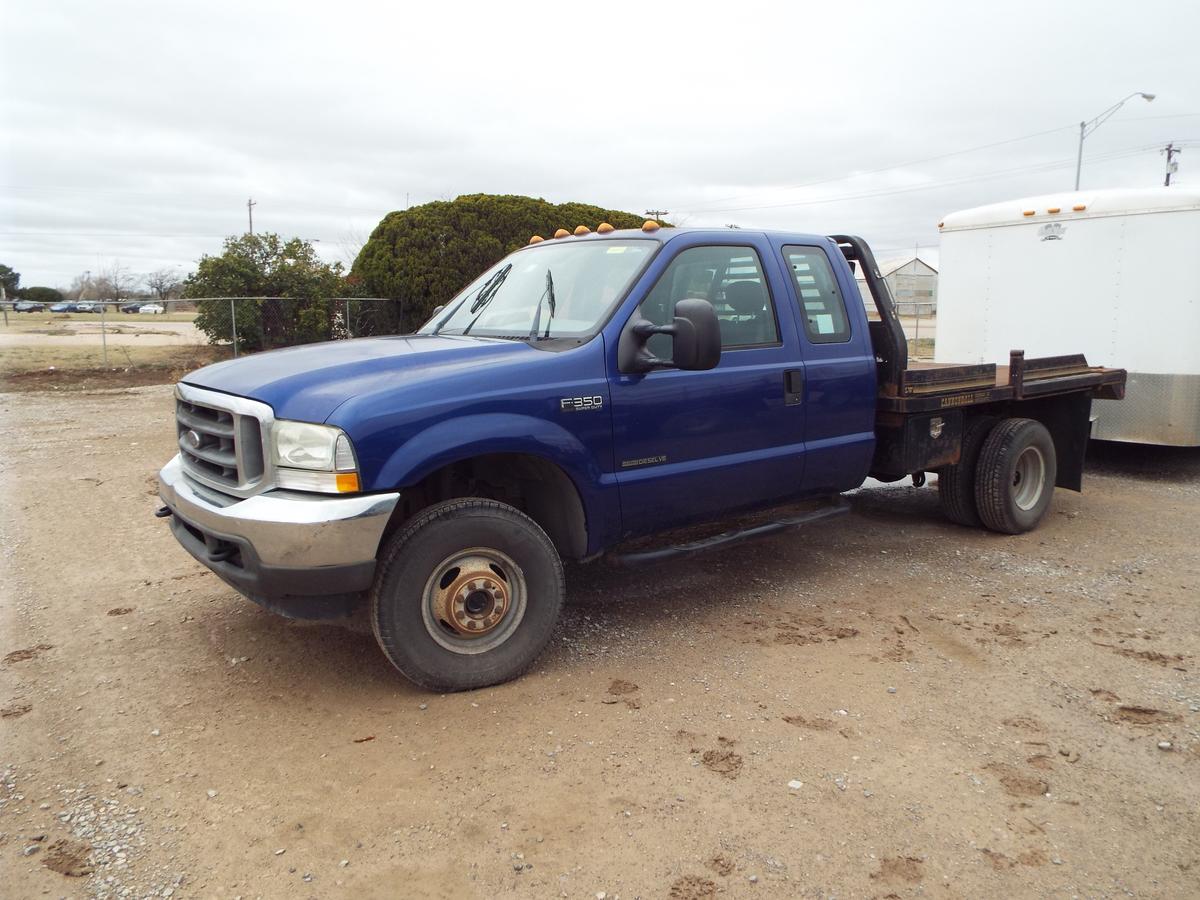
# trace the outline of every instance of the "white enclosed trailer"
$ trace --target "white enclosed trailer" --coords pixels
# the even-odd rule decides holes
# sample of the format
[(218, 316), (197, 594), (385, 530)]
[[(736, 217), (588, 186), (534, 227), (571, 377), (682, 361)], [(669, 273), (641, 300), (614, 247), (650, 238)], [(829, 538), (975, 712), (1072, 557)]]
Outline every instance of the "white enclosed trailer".
[(939, 303), (935, 360), (1005, 363), (1014, 348), (1034, 357), (1083, 352), (1090, 363), (1129, 370), (1125, 401), (1096, 400), (1093, 407), (1095, 439), (1183, 446), (1200, 446), (1200, 189), (1170, 188), (1068, 192), (994, 204), (947, 215), (939, 227), (941, 233)]

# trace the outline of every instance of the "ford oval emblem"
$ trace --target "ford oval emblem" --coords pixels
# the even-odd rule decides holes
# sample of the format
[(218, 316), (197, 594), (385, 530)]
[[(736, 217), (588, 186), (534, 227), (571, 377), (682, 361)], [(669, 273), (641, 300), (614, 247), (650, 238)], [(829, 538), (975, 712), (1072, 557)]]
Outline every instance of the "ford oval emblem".
[(184, 437), (189, 446), (197, 450), (201, 445), (202, 441), (201, 436), (194, 430), (188, 430)]

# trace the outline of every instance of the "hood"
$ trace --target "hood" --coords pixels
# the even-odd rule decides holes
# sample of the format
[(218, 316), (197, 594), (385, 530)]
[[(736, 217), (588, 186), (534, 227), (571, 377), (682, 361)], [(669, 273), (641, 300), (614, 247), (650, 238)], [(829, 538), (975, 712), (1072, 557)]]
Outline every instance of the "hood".
[(342, 340), (265, 352), (207, 366), (184, 377), (184, 383), (268, 403), (279, 418), (316, 422), (325, 422), (340, 404), (357, 396), (384, 389), (407, 387), (466, 369), (528, 354), (543, 355), (523, 342), (463, 336), (410, 335)]

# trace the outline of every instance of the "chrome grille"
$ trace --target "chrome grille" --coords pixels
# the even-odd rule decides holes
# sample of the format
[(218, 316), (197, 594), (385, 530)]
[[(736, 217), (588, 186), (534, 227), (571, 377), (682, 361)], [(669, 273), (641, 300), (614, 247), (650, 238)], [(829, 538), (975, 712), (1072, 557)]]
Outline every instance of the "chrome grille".
[(247, 496), (265, 487), (267, 468), (263, 437), (273, 416), (269, 407), (261, 403), (180, 384), (176, 391), (176, 412), (177, 440), (184, 472), (196, 482), (236, 496)]

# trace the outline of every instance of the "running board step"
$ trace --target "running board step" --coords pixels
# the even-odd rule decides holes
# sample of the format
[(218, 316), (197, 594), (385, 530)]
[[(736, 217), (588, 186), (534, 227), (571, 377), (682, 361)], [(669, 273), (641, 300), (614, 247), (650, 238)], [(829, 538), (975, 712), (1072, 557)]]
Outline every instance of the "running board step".
[(620, 566), (632, 566), (690, 555), (730, 545), (755, 538), (803, 527), (820, 520), (847, 513), (852, 509), (850, 504), (844, 497), (838, 497), (801, 515), (776, 520), (740, 530), (726, 532), (701, 540), (649, 550), (607, 555), (608, 562)]

